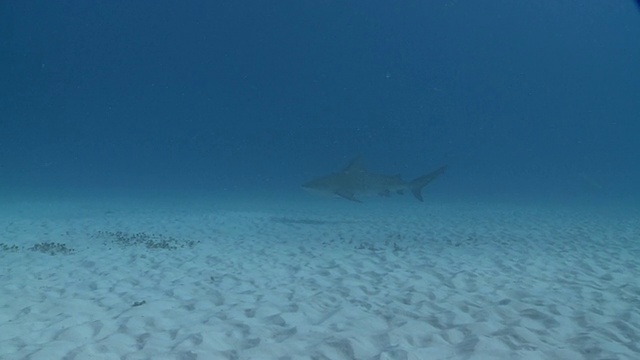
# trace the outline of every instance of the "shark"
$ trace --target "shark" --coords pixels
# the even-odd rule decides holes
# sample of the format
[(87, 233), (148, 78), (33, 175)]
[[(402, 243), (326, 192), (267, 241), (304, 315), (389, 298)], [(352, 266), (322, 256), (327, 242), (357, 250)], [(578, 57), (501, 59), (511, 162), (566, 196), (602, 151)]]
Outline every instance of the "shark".
[(409, 190), (417, 200), (423, 202), (422, 189), (445, 172), (447, 166), (442, 166), (435, 170), (425, 175), (406, 182), (402, 179), (400, 175), (384, 175), (372, 173), (367, 170), (362, 157), (358, 156), (349, 163), (342, 171), (319, 177), (312, 180), (302, 185), (303, 188), (312, 192), (337, 195), (337, 196), (353, 202), (362, 202), (357, 196), (372, 195), (378, 195), (387, 197), (394, 193), (402, 195)]

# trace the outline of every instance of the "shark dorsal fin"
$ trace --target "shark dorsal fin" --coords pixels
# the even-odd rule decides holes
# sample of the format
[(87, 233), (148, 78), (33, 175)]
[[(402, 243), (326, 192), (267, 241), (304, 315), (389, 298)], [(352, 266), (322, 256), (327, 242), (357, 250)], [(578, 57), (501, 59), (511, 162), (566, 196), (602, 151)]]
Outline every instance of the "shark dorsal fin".
[(343, 172), (346, 173), (352, 173), (365, 172), (364, 159), (360, 156), (359, 156), (354, 159), (344, 168)]

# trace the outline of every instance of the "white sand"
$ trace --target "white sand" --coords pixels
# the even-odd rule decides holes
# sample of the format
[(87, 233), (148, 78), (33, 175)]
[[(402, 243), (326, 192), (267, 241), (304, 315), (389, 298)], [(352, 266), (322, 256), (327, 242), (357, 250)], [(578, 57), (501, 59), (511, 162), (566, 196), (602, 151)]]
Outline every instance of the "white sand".
[[(0, 251), (0, 359), (560, 359), (640, 359), (640, 214), (619, 210), (584, 210), (480, 204), (420, 204), (406, 199), (353, 204), (336, 199), (313, 201), (229, 209), (185, 204), (54, 202), (8, 204), (0, 208), (0, 243), (20, 245), (20, 251)], [(127, 239), (139, 231), (156, 240), (200, 241), (195, 246), (169, 250), (113, 244), (119, 230)], [(65, 243), (75, 253), (51, 255), (25, 249), (41, 242)]]

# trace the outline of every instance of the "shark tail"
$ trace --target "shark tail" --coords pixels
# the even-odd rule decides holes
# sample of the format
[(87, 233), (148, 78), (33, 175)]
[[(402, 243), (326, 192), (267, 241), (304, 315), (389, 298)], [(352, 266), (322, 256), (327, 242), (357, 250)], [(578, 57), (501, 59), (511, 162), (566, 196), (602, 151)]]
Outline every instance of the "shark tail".
[(422, 190), (423, 188), (438, 177), (445, 172), (447, 166), (442, 166), (436, 170), (424, 176), (419, 177), (413, 180), (409, 183), (409, 187), (414, 196), (420, 201), (423, 202)]

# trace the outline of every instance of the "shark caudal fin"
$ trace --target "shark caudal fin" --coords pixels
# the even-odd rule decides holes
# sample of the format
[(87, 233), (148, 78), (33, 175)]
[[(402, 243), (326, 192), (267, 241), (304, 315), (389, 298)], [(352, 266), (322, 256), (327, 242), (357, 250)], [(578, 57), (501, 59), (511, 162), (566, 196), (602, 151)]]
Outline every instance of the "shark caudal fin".
[(448, 166), (442, 166), (436, 170), (424, 176), (417, 178), (413, 180), (409, 183), (409, 187), (414, 196), (420, 201), (423, 201), (422, 192), (423, 188), (442, 174), (443, 174), (447, 167)]

